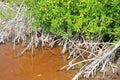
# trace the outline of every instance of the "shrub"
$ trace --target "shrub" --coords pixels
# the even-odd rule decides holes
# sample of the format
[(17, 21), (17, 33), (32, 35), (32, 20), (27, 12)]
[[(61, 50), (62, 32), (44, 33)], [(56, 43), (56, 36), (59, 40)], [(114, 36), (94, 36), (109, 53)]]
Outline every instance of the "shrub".
[(69, 38), (75, 35), (76, 34), (82, 34), (87, 38), (93, 37), (94, 38), (100, 36), (98, 37), (103, 38), (104, 35), (114, 36), (115, 40), (116, 40), (120, 39), (119, 31), (120, 29), (120, 1), (118, 0), (26, 0), (26, 3), (29, 8), (28, 14), (30, 17), (30, 15), (34, 17), (35, 19), (33, 24), (33, 28), (38, 29), (38, 28), (42, 28), (44, 31), (53, 33), (57, 35), (60, 35), (64, 37)]
[(1, 1), (0, 2), (0, 19), (6, 20), (9, 19), (13, 19), (11, 18), (15, 17), (16, 13), (16, 11), (18, 7), (22, 1), (23, 0), (3, 0)]

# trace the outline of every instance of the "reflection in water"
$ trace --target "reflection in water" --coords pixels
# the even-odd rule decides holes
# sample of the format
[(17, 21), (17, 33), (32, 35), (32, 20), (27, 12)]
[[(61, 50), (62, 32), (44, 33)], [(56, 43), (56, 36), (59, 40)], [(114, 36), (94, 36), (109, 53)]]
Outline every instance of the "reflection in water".
[(10, 43), (9, 43), (5, 45), (0, 45), (0, 80), (71, 80), (71, 79), (74, 75), (69, 71), (70, 72), (62, 71), (57, 71), (59, 68), (67, 64), (67, 60), (66, 62), (63, 58), (61, 54), (60, 56), (60, 48), (55, 48), (51, 50), (52, 49), (35, 49), (34, 52), (35, 56), (29, 55), (32, 53), (29, 51), (24, 54), (24, 56), (18, 57), (15, 56), (15, 55), (20, 53), (23, 49), (21, 46), (22, 45), (17, 45), (15, 50), (13, 50), (12, 46), (14, 46)]

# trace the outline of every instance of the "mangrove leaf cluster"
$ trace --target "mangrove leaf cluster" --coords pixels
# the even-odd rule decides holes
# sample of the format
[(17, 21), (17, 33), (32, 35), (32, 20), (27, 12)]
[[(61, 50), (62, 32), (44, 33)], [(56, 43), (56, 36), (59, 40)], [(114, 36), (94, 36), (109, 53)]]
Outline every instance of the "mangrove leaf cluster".
[(28, 15), (35, 18), (34, 19), (33, 28), (38, 29), (38, 28), (42, 28), (44, 31), (53, 33), (57, 35), (59, 35), (66, 38), (70, 38), (76, 35), (77, 34), (81, 34), (85, 36), (83, 37), (89, 38), (93, 37), (94, 38), (99, 36), (100, 39), (103, 39), (107, 34), (110, 38), (114, 36), (114, 40), (116, 40), (120, 39), (119, 31), (120, 29), (120, 1), (118, 0), (25, 0), (26, 3), (29, 8)]

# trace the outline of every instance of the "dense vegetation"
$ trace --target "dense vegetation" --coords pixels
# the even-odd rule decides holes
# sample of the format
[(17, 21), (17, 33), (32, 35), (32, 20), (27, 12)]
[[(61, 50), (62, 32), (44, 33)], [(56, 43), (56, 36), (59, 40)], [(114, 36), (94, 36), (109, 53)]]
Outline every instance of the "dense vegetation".
[(76, 35), (81, 34), (85, 36), (83, 37), (89, 38), (93, 38), (98, 37), (101, 39), (102, 39), (107, 36), (110, 40), (111, 37), (115, 39), (113, 40), (117, 40), (120, 39), (119, 31), (120, 29), (120, 1), (118, 0), (25, 0), (27, 5), (29, 8), (28, 16), (32, 15), (35, 19), (34, 23), (33, 24), (35, 29), (40, 28), (48, 32), (54, 33), (54, 34), (63, 36), (64, 37), (69, 38)]
[[(3, 4), (1, 4), (0, 9), (0, 18), (4, 20), (8, 19), (12, 19), (15, 15), (17, 11), (16, 11), (13, 9), (18, 8), (21, 3), (22, 0), (16, 0), (18, 1), (14, 0), (1, 0), (0, 2), (3, 1), (5, 3)], [(6, 6), (1, 6), (5, 4)]]
[[(79, 64), (81, 65), (81, 63), (86, 63), (82, 69), (74, 76), (72, 80), (77, 80), (80, 75), (84, 74), (84, 76), (88, 78), (90, 75), (94, 75), (93, 73), (97, 71), (96, 69), (101, 68), (101, 69), (105, 74), (107, 67), (111, 67), (114, 72), (114, 66), (111, 64), (113, 63), (116, 56), (116, 55), (120, 56), (117, 53), (119, 49), (120, 45), (120, 37), (119, 33), (120, 29), (120, 1), (118, 0), (1, 0), (4, 2), (0, 2), (0, 23), (2, 27), (0, 29), (0, 43), (4, 43), (10, 39), (12, 39), (15, 49), (15, 46), (16, 42), (24, 44), (27, 44), (27, 47), (17, 56), (21, 56), (27, 50), (32, 49), (32, 55), (33, 53), (33, 47), (35, 46), (36, 48), (40, 46), (43, 47), (48, 47), (52, 48), (57, 45), (62, 47), (62, 53), (68, 53), (68, 59), (72, 57), (74, 58), (73, 60), (69, 62), (70, 63), (59, 70), (61, 70), (65, 68), (68, 70)], [(83, 60), (78, 61), (74, 63), (80, 56)], [(117, 45), (113, 42), (109, 42), (109, 40), (114, 41), (118, 41)], [(87, 54), (89, 56), (85, 57), (83, 56)], [(109, 43), (103, 43), (107, 41)], [(87, 64), (87, 62), (89, 63), (91, 64)], [(27, 11), (27, 16), (26, 14)]]

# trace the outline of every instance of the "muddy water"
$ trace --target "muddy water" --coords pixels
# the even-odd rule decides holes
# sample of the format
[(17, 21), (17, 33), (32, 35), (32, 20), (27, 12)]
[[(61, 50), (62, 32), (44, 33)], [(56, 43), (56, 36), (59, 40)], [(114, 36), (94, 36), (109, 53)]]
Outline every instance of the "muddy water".
[(20, 53), (23, 49), (21, 45), (16, 45), (16, 49), (14, 51), (13, 49), (13, 45), (10, 43), (6, 43), (8, 44), (6, 44), (1, 45), (0, 43), (0, 80), (71, 80), (74, 75), (74, 74), (71, 73), (73, 72), (62, 71), (58, 71), (59, 68), (67, 64), (67, 62), (64, 58), (60, 53), (60, 48), (55, 48), (51, 50), (52, 49), (41, 49), (43, 48), (38, 49), (34, 49), (34, 52), (35, 56), (33, 56), (31, 55), (31, 51), (27, 51), (24, 55), (20, 57), (16, 57), (17, 54), (21, 54)]

